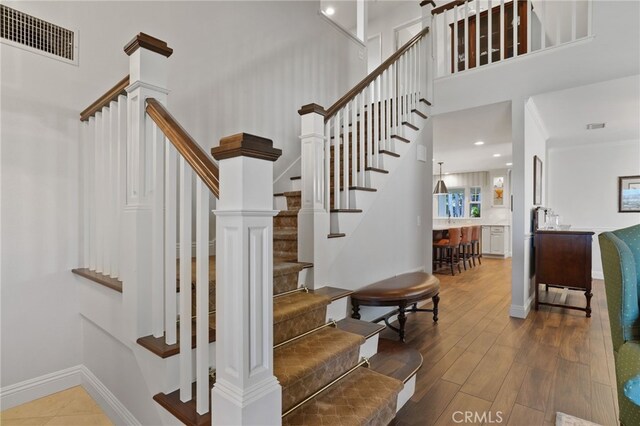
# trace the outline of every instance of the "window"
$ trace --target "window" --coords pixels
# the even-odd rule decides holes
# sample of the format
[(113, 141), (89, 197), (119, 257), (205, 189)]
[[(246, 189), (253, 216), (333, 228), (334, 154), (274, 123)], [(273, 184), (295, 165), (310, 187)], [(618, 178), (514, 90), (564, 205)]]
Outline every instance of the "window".
[(449, 194), (437, 195), (437, 217), (444, 218), (480, 218), (482, 213), (482, 187), (467, 187), (465, 188), (449, 188)]
[(438, 195), (438, 217), (451, 217), (456, 218), (465, 217), (465, 188), (450, 188), (448, 194)]
[(477, 218), (481, 217), (481, 187), (470, 187), (470, 194), (469, 213), (471, 218)]
[(77, 44), (75, 32), (3, 5), (0, 5), (0, 38), (2, 42), (8, 44), (71, 63), (77, 64)]

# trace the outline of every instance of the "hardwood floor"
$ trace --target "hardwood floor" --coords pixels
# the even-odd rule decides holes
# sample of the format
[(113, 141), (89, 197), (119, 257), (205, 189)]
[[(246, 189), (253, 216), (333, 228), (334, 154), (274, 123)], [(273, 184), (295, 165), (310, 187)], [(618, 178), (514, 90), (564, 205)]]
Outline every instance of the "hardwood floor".
[[(539, 312), (532, 310), (526, 320), (511, 318), (508, 313), (511, 302), (511, 261), (483, 258), (483, 265), (454, 276), (437, 274), (441, 281), (439, 324), (434, 325), (430, 315), (414, 314), (407, 319), (407, 344), (420, 350), (424, 358), (424, 364), (417, 376), (416, 392), (391, 424), (398, 425), (500, 424), (521, 426), (554, 425), (556, 412), (560, 411), (606, 426), (617, 425), (617, 403), (613, 357), (603, 281), (595, 280), (593, 284), (592, 318), (586, 318), (583, 312), (543, 306)], [(572, 304), (584, 304), (584, 295), (579, 292), (570, 292), (566, 301)], [(562, 292), (551, 288), (544, 297), (559, 301)], [(468, 411), (477, 412), (479, 417), (465, 423), (463, 416)], [(396, 338), (390, 330), (384, 330), (383, 337)]]

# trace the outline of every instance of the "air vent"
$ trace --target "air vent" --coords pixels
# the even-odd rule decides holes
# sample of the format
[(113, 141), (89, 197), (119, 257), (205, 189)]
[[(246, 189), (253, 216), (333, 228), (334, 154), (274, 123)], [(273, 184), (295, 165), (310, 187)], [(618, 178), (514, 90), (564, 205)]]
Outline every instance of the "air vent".
[(590, 130), (601, 129), (605, 127), (605, 123), (591, 123), (586, 125), (587, 130)]
[(76, 63), (76, 47), (75, 32), (11, 8), (4, 5), (0, 5), (0, 39), (5, 43), (40, 53), (70, 62)]

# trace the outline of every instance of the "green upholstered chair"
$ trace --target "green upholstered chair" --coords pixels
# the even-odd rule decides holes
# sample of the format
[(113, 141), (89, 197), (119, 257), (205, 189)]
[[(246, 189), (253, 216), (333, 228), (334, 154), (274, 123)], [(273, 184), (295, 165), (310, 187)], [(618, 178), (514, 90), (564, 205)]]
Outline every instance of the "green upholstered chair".
[(640, 365), (640, 305), (638, 297), (640, 293), (640, 224), (626, 228), (600, 234), (599, 238), (612, 338), (615, 360), (618, 397), (621, 423), (626, 426), (640, 425)]

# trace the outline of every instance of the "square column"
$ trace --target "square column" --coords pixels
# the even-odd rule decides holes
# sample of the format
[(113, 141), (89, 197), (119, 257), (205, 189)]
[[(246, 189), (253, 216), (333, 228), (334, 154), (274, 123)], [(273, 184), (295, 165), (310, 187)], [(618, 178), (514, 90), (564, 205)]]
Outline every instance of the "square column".
[(223, 138), (219, 147), (211, 149), (213, 156), (219, 161), (220, 193), (216, 214), (216, 381), (212, 393), (212, 425), (281, 425), (281, 387), (273, 373), (273, 218), (277, 213), (273, 208), (273, 163), (281, 154), (281, 150), (273, 148), (271, 140), (243, 133)]

